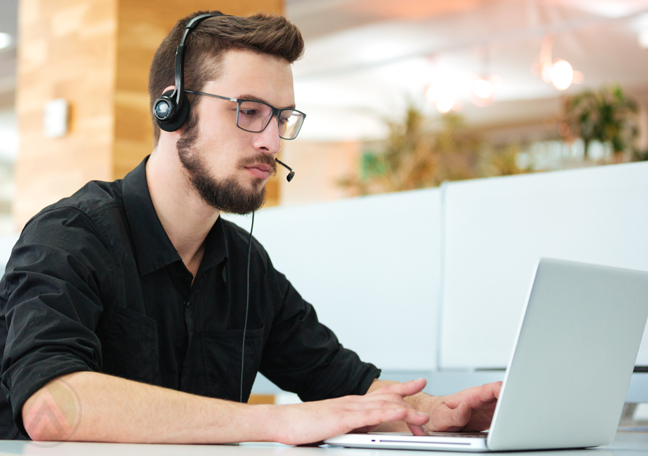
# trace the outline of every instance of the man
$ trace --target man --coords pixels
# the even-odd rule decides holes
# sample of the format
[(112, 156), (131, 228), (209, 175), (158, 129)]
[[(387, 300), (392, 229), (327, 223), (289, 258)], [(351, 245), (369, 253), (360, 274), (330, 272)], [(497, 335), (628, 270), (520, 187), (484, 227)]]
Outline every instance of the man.
[[(89, 183), (73, 196), (43, 210), (27, 224), (13, 252), (0, 287), (0, 325), (3, 356), (0, 380), (7, 400), (0, 403), (1, 438), (127, 442), (209, 442), (276, 441), (291, 444), (309, 443), (357, 429), (409, 429), (420, 436), (430, 427), (437, 430), (488, 429), (500, 387), (495, 383), (439, 398), (423, 394), (424, 379), (402, 384), (377, 379), (380, 371), (341, 346), (330, 330), (318, 323), (314, 310), (275, 269), (261, 245), (238, 227), (219, 218), (221, 210), (246, 214), (262, 206), (265, 182), (276, 170), (275, 160), (282, 138), (293, 138), (304, 115), (296, 110), (290, 65), (303, 53), (303, 42), (298, 30), (284, 18), (259, 15), (247, 18), (224, 16), (204, 17), (185, 38), (184, 87), (188, 92), (189, 119), (173, 127), (154, 119), (155, 151), (122, 181)], [(159, 111), (156, 99), (182, 85), (174, 73), (175, 53), (188, 21), (199, 14), (181, 20), (158, 49), (151, 68), (149, 87), (153, 109)], [(258, 370), (282, 388), (298, 393), (305, 403), (291, 406), (245, 405)]]

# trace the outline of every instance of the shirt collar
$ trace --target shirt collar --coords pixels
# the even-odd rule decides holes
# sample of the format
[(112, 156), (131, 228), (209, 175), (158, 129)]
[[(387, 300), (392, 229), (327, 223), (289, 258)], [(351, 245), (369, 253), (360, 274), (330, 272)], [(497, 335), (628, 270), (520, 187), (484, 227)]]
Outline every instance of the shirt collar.
[[(148, 155), (134, 170), (127, 174), (123, 180), (122, 189), (125, 210), (134, 241), (139, 270), (141, 277), (177, 261), (183, 261), (170, 240), (157, 215), (150, 196), (146, 175), (146, 164), (149, 159)], [(201, 269), (204, 270), (221, 262), (227, 255), (227, 246), (220, 216), (206, 237), (205, 250), (201, 264)]]

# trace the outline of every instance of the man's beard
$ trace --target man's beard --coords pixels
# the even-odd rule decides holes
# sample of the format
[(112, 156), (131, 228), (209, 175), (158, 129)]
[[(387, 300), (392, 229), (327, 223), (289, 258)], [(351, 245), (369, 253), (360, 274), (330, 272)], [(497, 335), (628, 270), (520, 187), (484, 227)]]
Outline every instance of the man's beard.
[[(252, 184), (252, 190), (248, 190), (238, 183), (234, 177), (229, 177), (221, 181), (217, 181), (209, 175), (207, 168), (201, 157), (193, 147), (196, 143), (199, 136), (199, 131), (197, 119), (190, 116), (182, 136), (177, 142), (177, 149), (179, 158), (188, 175), (191, 184), (205, 203), (221, 211), (238, 214), (246, 214), (258, 210), (265, 202), (266, 191), (263, 179), (255, 178)], [(276, 174), (276, 164), (273, 158), (265, 154), (241, 160), (237, 165), (237, 169), (256, 163), (262, 163), (272, 166), (272, 175)]]

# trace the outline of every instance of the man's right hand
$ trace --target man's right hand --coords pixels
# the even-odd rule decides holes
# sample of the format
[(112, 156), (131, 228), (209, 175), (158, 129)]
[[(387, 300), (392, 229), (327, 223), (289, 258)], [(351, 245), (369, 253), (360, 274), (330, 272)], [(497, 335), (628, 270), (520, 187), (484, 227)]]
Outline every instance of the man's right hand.
[(420, 392), (426, 385), (424, 378), (409, 382), (389, 385), (364, 396), (347, 396), (335, 399), (304, 403), (295, 405), (267, 406), (271, 417), (265, 424), (270, 426), (270, 440), (291, 445), (304, 444), (322, 441), (327, 438), (353, 431), (368, 432), (381, 423), (395, 421), (405, 421), (414, 435), (426, 435), (427, 431), (424, 426), (430, 418), (427, 413), (416, 411), (403, 398)]

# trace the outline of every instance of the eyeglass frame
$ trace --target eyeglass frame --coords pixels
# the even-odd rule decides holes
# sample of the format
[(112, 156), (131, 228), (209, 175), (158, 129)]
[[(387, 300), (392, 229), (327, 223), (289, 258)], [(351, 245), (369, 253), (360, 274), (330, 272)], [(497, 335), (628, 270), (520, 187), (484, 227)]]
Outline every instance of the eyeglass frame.
[[(271, 122), (273, 117), (277, 117), (279, 123), (279, 116), (282, 111), (293, 111), (303, 115), (302, 120), (296, 133), (293, 138), (285, 138), (279, 135), (280, 138), (286, 140), (294, 140), (300, 132), (306, 117), (306, 114), (293, 108), (281, 108), (283, 109), (276, 108), (265, 102), (257, 100), (243, 99), (222, 96), (203, 92), (184, 89), (184, 92), (194, 94), (207, 96), (237, 103), (237, 109), (236, 126), (241, 130), (253, 133), (260, 133), (264, 131)], [(271, 110), (271, 115), (267, 123), (261, 130), (257, 131), (247, 130), (239, 125), (239, 116), (241, 104), (243, 102), (250, 102), (259, 103), (268, 106)]]

